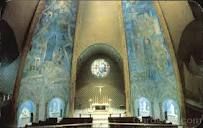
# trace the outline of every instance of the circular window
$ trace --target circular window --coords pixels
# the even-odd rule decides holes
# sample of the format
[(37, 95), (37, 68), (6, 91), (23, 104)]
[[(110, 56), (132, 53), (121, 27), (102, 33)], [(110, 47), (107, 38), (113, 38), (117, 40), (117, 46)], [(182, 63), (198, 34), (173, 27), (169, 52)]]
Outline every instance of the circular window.
[(108, 62), (103, 59), (96, 59), (98, 60), (94, 60), (91, 66), (91, 70), (92, 74), (98, 77), (98, 78), (102, 78), (107, 76), (108, 75), (110, 70), (110, 66)]

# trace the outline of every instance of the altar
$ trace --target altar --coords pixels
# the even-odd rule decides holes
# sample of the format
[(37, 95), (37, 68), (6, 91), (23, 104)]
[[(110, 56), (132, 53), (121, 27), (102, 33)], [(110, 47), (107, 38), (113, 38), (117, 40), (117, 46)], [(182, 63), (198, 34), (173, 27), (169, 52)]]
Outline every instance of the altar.
[(90, 106), (89, 110), (94, 112), (97, 111), (109, 112), (110, 110), (111, 103), (112, 99), (107, 96), (96, 96), (93, 98), (89, 99), (89, 102)]

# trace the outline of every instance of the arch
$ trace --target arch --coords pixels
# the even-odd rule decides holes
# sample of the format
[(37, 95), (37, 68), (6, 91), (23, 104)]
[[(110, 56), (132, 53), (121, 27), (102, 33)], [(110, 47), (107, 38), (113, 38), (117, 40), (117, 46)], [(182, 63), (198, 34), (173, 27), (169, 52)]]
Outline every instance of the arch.
[(64, 100), (58, 97), (55, 97), (51, 99), (48, 104), (47, 109), (47, 114), (48, 112), (47, 116), (50, 117), (55, 117), (55, 118), (59, 117), (63, 117), (64, 116), (65, 108), (65, 104)]
[(144, 117), (147, 116), (151, 116), (152, 111), (151, 113), (152, 108), (151, 110), (151, 104), (149, 100), (145, 97), (141, 97), (137, 100), (138, 101), (134, 103), (137, 103), (137, 107), (134, 108), (137, 108), (138, 116)]
[(178, 104), (173, 100), (171, 99), (167, 99), (163, 102), (162, 107), (163, 112), (162, 110), (162, 112), (164, 116), (164, 119), (168, 121), (173, 123), (174, 124), (179, 124), (179, 114), (180, 116), (179, 108)]
[(18, 127), (24, 127), (25, 125), (30, 123), (33, 122), (34, 117), (36, 114), (36, 106), (32, 100), (26, 100), (28, 101), (24, 101), (20, 106), (18, 109), (18, 119), (17, 117), (18, 121)]
[(180, 74), (181, 82), (183, 86), (183, 88), (186, 88), (187, 84), (186, 77), (184, 72), (185, 67), (184, 69), (185, 66), (189, 72), (193, 72), (193, 70), (189, 65), (189, 64), (191, 60), (191, 56), (197, 64), (197, 65), (201, 65), (203, 62), (203, 50), (202, 52), (203, 47), (202, 40), (203, 42), (202, 35), (203, 28), (203, 24), (202, 20), (196, 19), (195, 19), (186, 26), (182, 33), (180, 40), (180, 42), (177, 53), (177, 58), (179, 69)]
[[(84, 110), (89, 108), (93, 109), (95, 107), (89, 107), (94, 103), (103, 104), (103, 102), (109, 100), (108, 105), (109, 105), (114, 109), (119, 109), (126, 105), (125, 100), (125, 91), (123, 66), (123, 62), (121, 57), (118, 51), (111, 46), (103, 43), (97, 43), (93, 45), (91, 45), (81, 52), (81, 53), (77, 59), (76, 72), (76, 79), (75, 96), (75, 100), (74, 108), (77, 112), (77, 110)], [(96, 60), (101, 60), (104, 62), (106, 62), (109, 68), (109, 71), (105, 77), (101, 77), (95, 76), (91, 69), (92, 65), (95, 61)], [(99, 87), (101, 87), (102, 85), (102, 94), (99, 90)], [(90, 104), (89, 101), (93, 101)], [(101, 99), (99, 100), (96, 99)]]
[(89, 58), (93, 55), (98, 54), (104, 54), (109, 57), (113, 60), (114, 60), (118, 63), (120, 68), (122, 69), (123, 64), (122, 59), (119, 53), (116, 49), (111, 46), (104, 43), (96, 43), (98, 44), (91, 45), (84, 50), (82, 52), (78, 58), (77, 61), (77, 69), (79, 69), (80, 68), (82, 63), (83, 63)]
[(202, 30), (203, 30), (201, 26), (203, 26), (203, 24), (201, 20), (199, 20), (195, 19), (186, 26), (182, 33), (179, 46), (178, 49), (178, 58), (181, 63), (184, 62), (187, 64), (189, 63), (191, 55), (192, 56), (193, 56), (196, 61), (200, 63), (202, 62), (199, 62), (203, 59), (203, 55), (202, 48), (203, 48), (202, 41), (202, 37), (201, 39), (202, 34)]

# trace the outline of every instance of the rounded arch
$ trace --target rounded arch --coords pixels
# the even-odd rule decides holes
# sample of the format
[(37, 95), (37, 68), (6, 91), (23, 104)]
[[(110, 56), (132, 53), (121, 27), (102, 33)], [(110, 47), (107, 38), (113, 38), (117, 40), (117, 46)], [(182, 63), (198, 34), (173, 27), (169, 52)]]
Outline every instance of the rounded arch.
[(25, 125), (30, 123), (34, 121), (33, 120), (36, 115), (36, 107), (35, 103), (31, 100), (27, 100), (23, 102), (22, 102), (18, 109), (17, 120), (18, 127), (24, 127)]
[(119, 53), (116, 49), (111, 46), (104, 43), (96, 43), (98, 44), (91, 45), (84, 50), (82, 52), (78, 58), (77, 61), (77, 69), (79, 69), (80, 68), (82, 63), (84, 63), (87, 59), (96, 54), (103, 54), (109, 57), (114, 60), (118, 63), (120, 68), (122, 69), (123, 63), (122, 59)]
[(179, 120), (180, 115), (180, 111), (179, 106), (175, 100), (171, 99), (167, 99), (163, 101), (162, 106), (162, 112), (165, 120), (167, 120), (173, 123), (174, 124), (179, 124), (180, 118)]
[(142, 97), (144, 96), (140, 97), (137, 99), (136, 98), (135, 106), (134, 106), (136, 110), (137, 108), (137, 115), (143, 117), (147, 116), (151, 116), (152, 114), (152, 106), (150, 100), (146, 97)]
[(202, 32), (203, 28), (199, 26), (203, 26), (203, 24), (201, 20), (195, 20), (191, 22), (185, 27), (185, 28), (182, 33), (178, 50), (178, 59), (186, 63), (186, 64), (189, 63), (190, 60), (190, 56), (194, 56), (195, 60), (200, 61), (198, 60), (203, 59), (203, 54), (202, 50), (203, 46), (202, 41)]
[(48, 118), (53, 117), (57, 118), (58, 117), (64, 117), (65, 109), (65, 102), (62, 98), (58, 97), (53, 97), (48, 103), (47, 107), (47, 111), (48, 115), (47, 113)]
[[(74, 108), (75, 110), (80, 109), (80, 110), (90, 108), (91, 104), (89, 101), (95, 102), (104, 101), (111, 101), (111, 108), (119, 109), (126, 105), (125, 100), (125, 86), (124, 81), (123, 62), (119, 52), (116, 49), (109, 45), (102, 43), (98, 43), (93, 45), (88, 46), (85, 50), (82, 51), (77, 59), (76, 70), (76, 78), (75, 97), (75, 101)], [(101, 59), (108, 63), (109, 67), (110, 67), (110, 71), (107, 76), (100, 78), (95, 76), (91, 71), (93, 62), (99, 59)], [(100, 93), (99, 89), (102, 85), (102, 93)], [(101, 64), (98, 68), (100, 71), (100, 68)], [(101, 100), (95, 100), (98, 99), (101, 98)], [(102, 97), (102, 96), (106, 96), (107, 97)]]
[(182, 35), (180, 41), (180, 42), (177, 53), (177, 59), (179, 67), (180, 74), (182, 84), (184, 89), (186, 87), (186, 83), (184, 71), (184, 64), (190, 72), (192, 71), (189, 65), (189, 64), (191, 61), (191, 57), (193, 57), (195, 62), (198, 64), (202, 64), (203, 62), (203, 50), (202, 52), (203, 46), (203, 40), (202, 36), (203, 28), (203, 22), (200, 20), (195, 19), (195, 20), (189, 23), (185, 28), (182, 33)]

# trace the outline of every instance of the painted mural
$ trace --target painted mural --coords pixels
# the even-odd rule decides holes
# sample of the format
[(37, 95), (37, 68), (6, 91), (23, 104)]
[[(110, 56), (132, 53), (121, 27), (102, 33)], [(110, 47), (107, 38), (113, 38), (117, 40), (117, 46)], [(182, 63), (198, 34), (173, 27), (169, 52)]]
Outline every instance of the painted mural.
[(20, 91), (18, 99), (18, 105), (25, 99), (31, 99), (34, 103), (38, 104), (39, 110), (39, 119), (43, 118), (46, 109), (45, 107), (48, 103), (53, 97), (61, 97), (65, 103), (64, 107), (68, 107), (69, 88), (70, 82), (70, 74), (72, 58), (73, 46), (73, 42), (75, 27), (76, 19), (77, 1), (73, 0), (45, 0), (45, 8), (43, 11), (38, 24), (37, 24), (32, 40), (32, 49), (28, 52), (25, 64), (23, 75), (21, 82)]
[[(124, 20), (128, 53), (129, 64), (130, 74), (131, 90), (133, 99), (136, 100), (140, 97), (145, 97), (150, 100), (153, 105), (154, 111), (155, 116), (160, 117), (162, 116), (155, 113), (161, 113), (155, 110), (162, 110), (159, 104), (163, 103), (164, 99), (168, 98), (172, 98), (178, 103), (180, 103), (180, 97), (177, 88), (177, 82), (173, 67), (166, 40), (165, 39), (160, 25), (158, 16), (154, 5), (152, 1), (136, 1), (133, 0), (129, 1), (123, 1), (122, 3)], [(135, 115), (137, 115), (137, 109), (136, 109), (138, 105), (135, 105)]]

